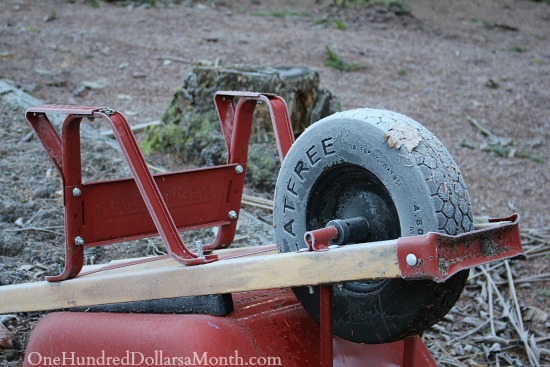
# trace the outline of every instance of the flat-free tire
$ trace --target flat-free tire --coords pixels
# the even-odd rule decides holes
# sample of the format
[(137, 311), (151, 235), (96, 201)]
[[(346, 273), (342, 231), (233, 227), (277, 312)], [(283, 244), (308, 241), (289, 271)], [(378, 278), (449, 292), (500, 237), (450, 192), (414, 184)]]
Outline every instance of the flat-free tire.
[[(275, 239), (280, 252), (293, 252), (305, 247), (304, 232), (324, 227), (331, 220), (361, 217), (367, 220), (369, 227), (361, 237), (361, 242), (379, 241), (434, 232), (457, 234), (472, 230), (473, 226), (469, 197), (463, 178), (450, 154), (439, 140), (423, 126), (406, 116), (390, 111), (371, 109), (357, 109), (332, 115), (310, 126), (293, 144), (281, 167), (275, 191), (274, 223)], [(468, 274), (465, 270), (443, 283), (428, 281), (407, 281), (400, 279), (367, 280), (334, 285), (334, 334), (355, 342), (375, 344), (399, 340), (409, 335), (420, 334), (427, 328), (440, 320), (453, 306), (463, 290)], [(319, 319), (319, 291), (316, 286), (292, 289), (305, 308), (314, 318)]]

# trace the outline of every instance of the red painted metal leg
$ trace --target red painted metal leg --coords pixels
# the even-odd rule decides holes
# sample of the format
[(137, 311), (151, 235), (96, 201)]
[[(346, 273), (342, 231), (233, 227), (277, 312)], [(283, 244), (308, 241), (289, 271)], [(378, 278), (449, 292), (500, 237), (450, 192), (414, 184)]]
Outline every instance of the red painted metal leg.
[[(220, 121), (228, 149), (228, 164), (240, 164), (243, 176), (246, 171), (246, 163), (248, 159), (248, 151), (254, 110), (257, 103), (256, 99), (249, 99), (245, 97), (240, 99), (235, 109), (233, 100), (234, 96), (220, 96), (216, 95), (215, 99)], [(214, 242), (204, 247), (208, 251), (220, 248), (226, 248), (230, 246), (234, 238), (236, 232), (237, 220), (239, 214), (240, 204), (235, 210), (235, 216), (230, 224), (221, 227)], [(230, 136), (224, 134), (231, 134)]]
[(416, 344), (417, 340), (419, 337), (415, 335), (416, 336), (411, 336), (407, 337), (404, 339), (404, 343), (403, 358), (402, 367), (413, 367), (415, 366), (416, 354)]
[(320, 287), (320, 343), (321, 363), (321, 367), (333, 367), (333, 285), (321, 285)]
[[(246, 173), (246, 164), (248, 160), (248, 149), (254, 110), (258, 102), (266, 103), (271, 117), (281, 163), (294, 141), (294, 137), (287, 106), (284, 100), (278, 96), (247, 92), (217, 92), (214, 98), (215, 104), (228, 152), (228, 164), (239, 164), (242, 168), (242, 174)], [(221, 248), (226, 248), (230, 246), (235, 236), (237, 222), (235, 218), (230, 224), (221, 226), (214, 243), (204, 246), (205, 251), (210, 251)], [(234, 100), (238, 97), (240, 98), (236, 105)], [(238, 208), (234, 210), (238, 218)]]
[(82, 223), (81, 212), (81, 201), (76, 198), (66, 199), (74, 194), (72, 194), (73, 189), (77, 188), (82, 184), (81, 169), (80, 142), (80, 123), (82, 118), (69, 115), (64, 122), (62, 130), (62, 168), (64, 180), (65, 223), (66, 232), (65, 235), (66, 248), (65, 265), (64, 270), (61, 275), (45, 277), (50, 282), (59, 281), (76, 276), (80, 271), (83, 265), (84, 259), (84, 249), (78, 239), (81, 234)]
[(67, 230), (65, 236), (65, 263), (63, 272), (56, 276), (48, 276), (47, 281), (59, 281), (76, 276), (82, 268), (84, 259), (84, 250), (82, 246), (77, 244), (74, 240), (80, 235), (81, 223), (81, 203), (77, 200), (66, 200), (67, 195), (72, 195), (72, 190), (81, 185), (80, 137), (79, 129), (81, 118), (70, 115), (64, 120), (62, 139), (58, 135), (46, 115), (42, 113), (29, 113), (26, 118), (43, 144), (51, 159), (61, 176), (63, 181), (65, 206), (65, 226)]
[(283, 161), (294, 141), (294, 135), (286, 103), (283, 98), (275, 95), (263, 95), (262, 100), (267, 103), (271, 115), (278, 149), (281, 162)]
[(32, 113), (27, 113), (26, 117), (29, 123), (35, 132), (36, 135), (40, 140), (54, 165), (64, 181), (63, 172), (63, 151), (61, 139), (45, 113)]
[[(176, 260), (188, 266), (218, 260), (216, 255), (198, 256), (187, 250), (180, 237), (178, 230), (159, 189), (145, 162), (138, 145), (126, 119), (119, 113), (113, 110), (104, 108), (51, 105), (28, 108), (26, 115), (27, 119), (46, 149), (52, 161), (63, 179), (65, 212), (66, 242), (66, 255), (64, 271), (60, 275), (46, 278), (50, 281), (59, 281), (71, 278), (77, 275), (83, 266), (85, 239), (82, 233), (84, 224), (82, 192), (84, 188), (81, 175), (80, 132), (80, 123), (83, 117), (91, 119), (102, 118), (108, 121), (111, 125), (132, 173), (134, 180), (152, 220), (167, 249)], [(47, 117), (46, 113), (63, 113), (68, 115), (63, 124), (61, 139)], [(236, 201), (232, 195), (227, 195), (231, 200)]]

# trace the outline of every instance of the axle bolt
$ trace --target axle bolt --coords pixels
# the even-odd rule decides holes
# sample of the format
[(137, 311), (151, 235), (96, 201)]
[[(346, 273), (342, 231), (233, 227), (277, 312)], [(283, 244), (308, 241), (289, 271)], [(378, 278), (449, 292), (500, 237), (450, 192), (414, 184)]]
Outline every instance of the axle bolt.
[(79, 197), (82, 193), (82, 191), (78, 188), (74, 188), (72, 192), (73, 196), (75, 197)]
[(406, 256), (406, 262), (409, 266), (413, 267), (413, 266), (417, 265), (417, 257), (413, 254), (411, 253)]
[(76, 237), (75, 237), (74, 241), (75, 245), (80, 246), (84, 245), (85, 243), (84, 239), (82, 237), (78, 236)]
[(235, 219), (237, 218), (237, 214), (236, 211), (232, 210), (230, 212), (229, 210), (228, 217), (231, 219)]
[(235, 168), (235, 172), (238, 174), (242, 174), (244, 171), (244, 170), (243, 166), (239, 165), (238, 164)]

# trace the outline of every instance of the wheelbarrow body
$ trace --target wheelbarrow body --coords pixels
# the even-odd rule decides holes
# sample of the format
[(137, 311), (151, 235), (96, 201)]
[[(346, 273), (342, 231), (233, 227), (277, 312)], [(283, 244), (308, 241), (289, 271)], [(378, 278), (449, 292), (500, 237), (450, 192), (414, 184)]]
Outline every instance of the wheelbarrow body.
[[(290, 289), (277, 289), (233, 294), (235, 311), (225, 316), (189, 314), (183, 315), (65, 312), (50, 313), (38, 323), (28, 343), (24, 367), (53, 364), (57, 361), (59, 365), (85, 365), (89, 366), (122, 365), (143, 366), (147, 365), (166, 366), (198, 365), (205, 366), (242, 366), (247, 365), (311, 367), (320, 365), (320, 327), (303, 308)], [(375, 345), (353, 343), (333, 336), (334, 365), (339, 367), (402, 366), (405, 341)], [(419, 336), (406, 341), (416, 349), (413, 362), (415, 366), (437, 366)]]

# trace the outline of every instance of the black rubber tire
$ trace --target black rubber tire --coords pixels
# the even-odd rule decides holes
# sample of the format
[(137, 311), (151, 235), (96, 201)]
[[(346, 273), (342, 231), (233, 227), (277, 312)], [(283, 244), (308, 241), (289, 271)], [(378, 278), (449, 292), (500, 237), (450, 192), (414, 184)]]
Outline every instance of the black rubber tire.
[[(433, 232), (456, 234), (472, 230), (473, 224), (469, 198), (465, 184), (455, 162), (440, 141), (422, 125), (403, 115), (389, 111), (370, 109), (359, 109), (335, 114), (310, 126), (294, 143), (282, 165), (275, 191), (274, 225), (276, 242), (280, 252), (296, 251), (306, 246), (303, 237), (306, 231), (324, 227), (329, 220), (361, 216), (367, 219), (371, 228), (366, 241), (377, 241)], [(375, 344), (399, 340), (409, 335), (420, 334), (427, 328), (440, 320), (454, 305), (463, 289), (468, 275), (468, 271), (462, 271), (444, 283), (391, 279), (345, 283), (334, 287), (334, 334), (355, 342)], [(306, 310), (318, 321), (319, 315), (319, 292), (317, 287), (293, 289)]]

